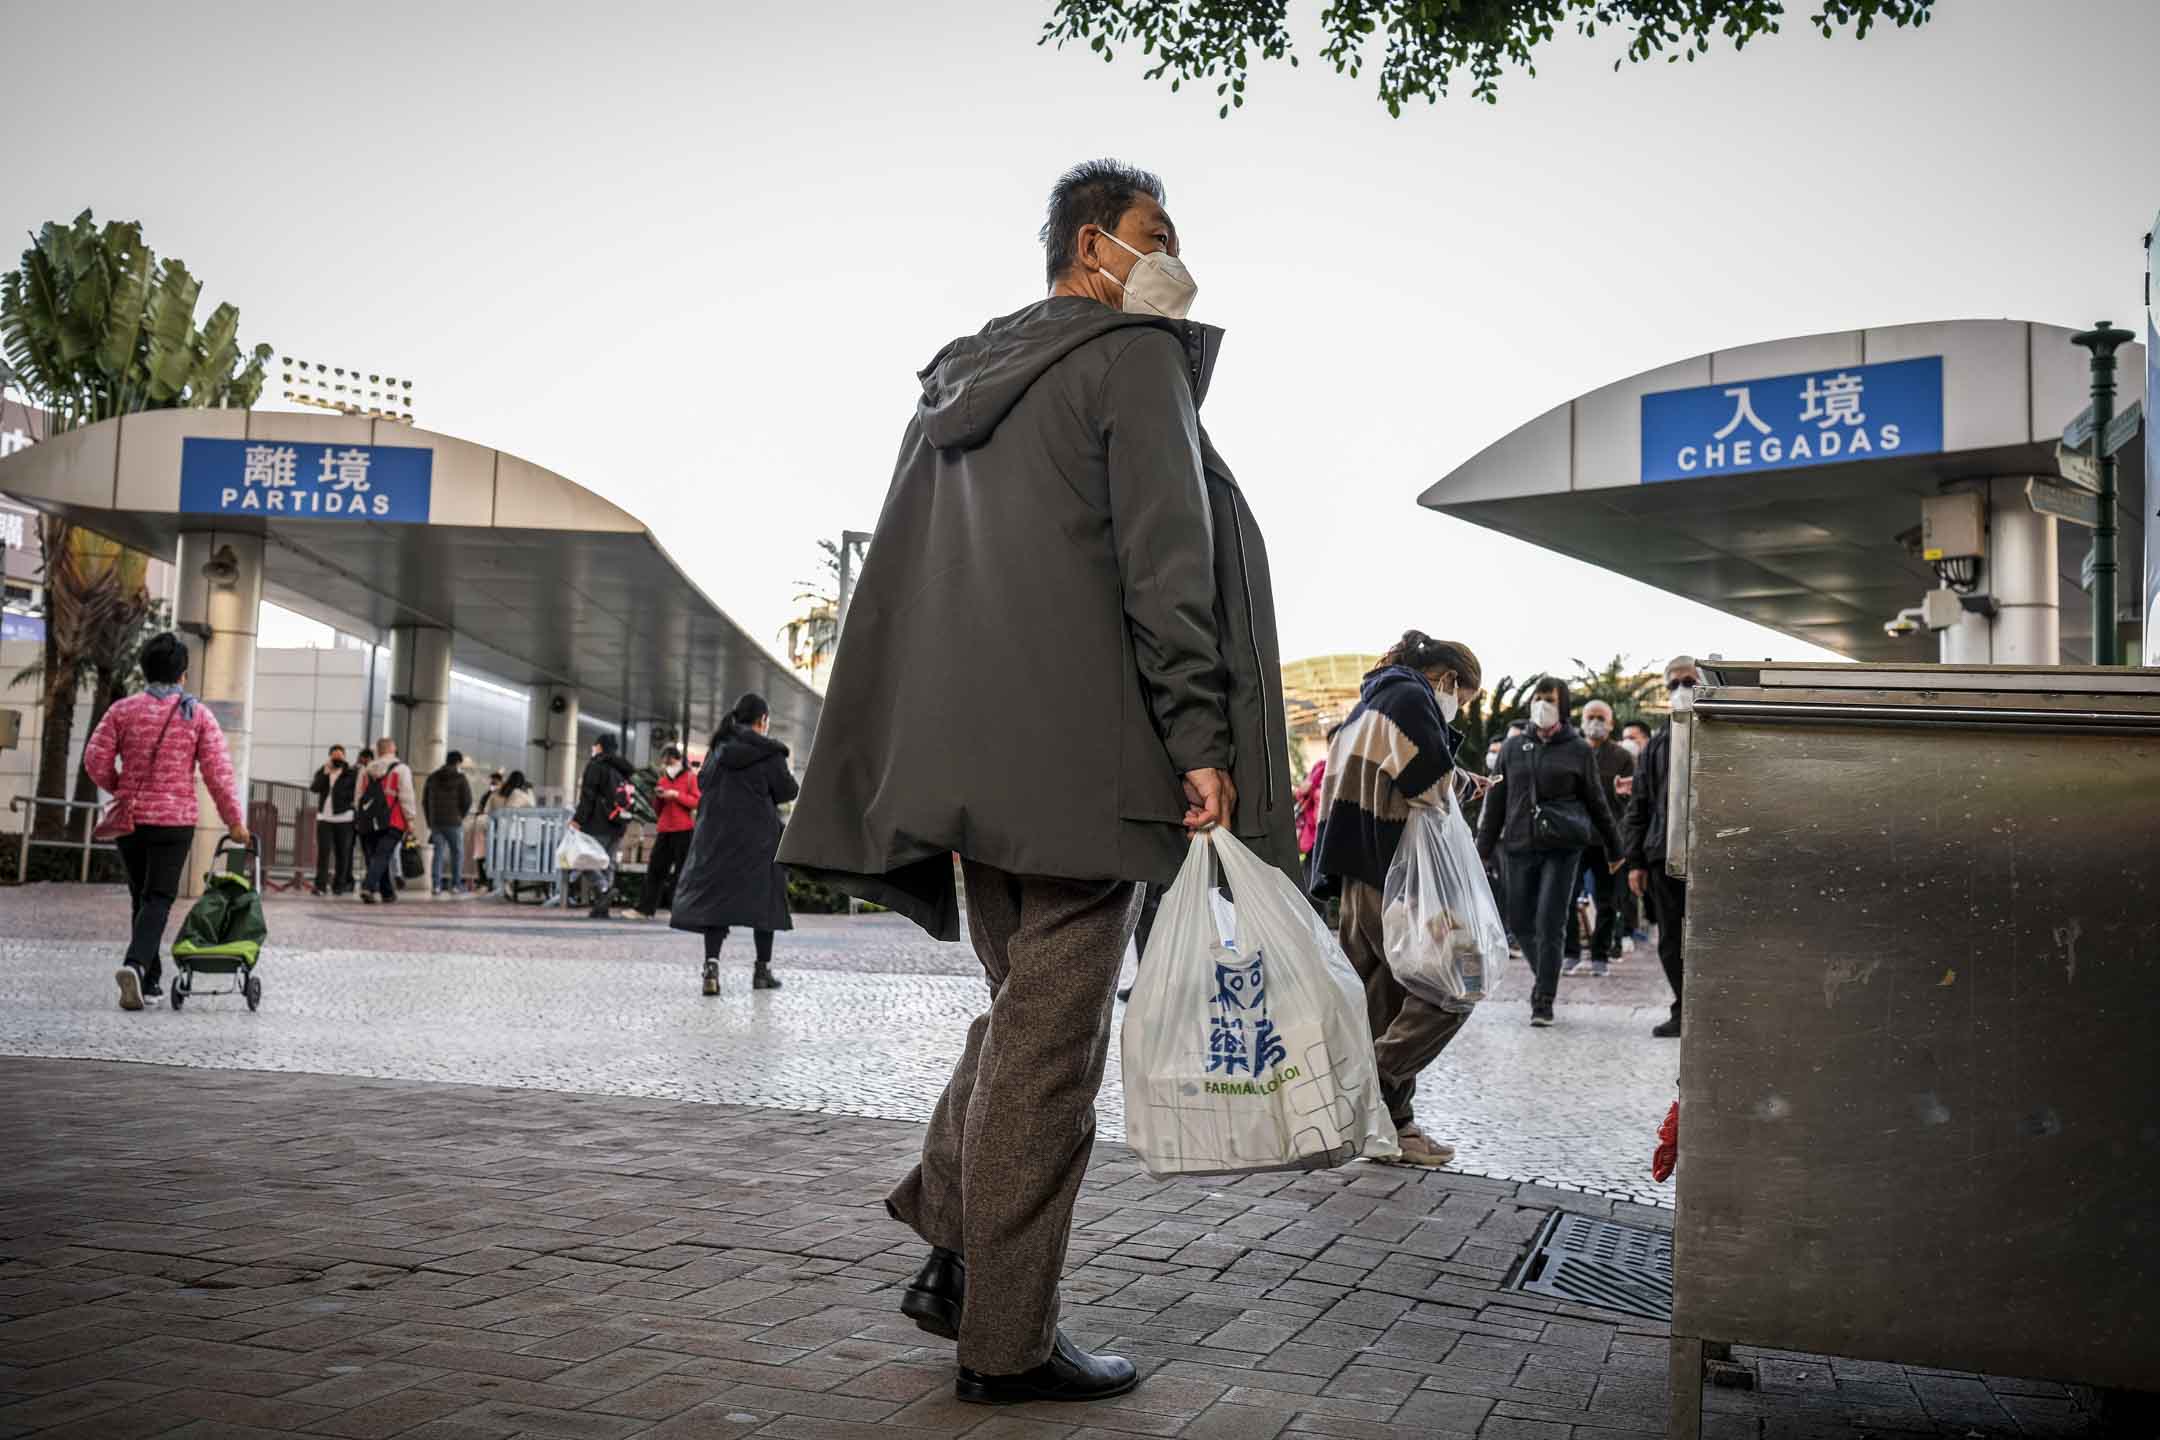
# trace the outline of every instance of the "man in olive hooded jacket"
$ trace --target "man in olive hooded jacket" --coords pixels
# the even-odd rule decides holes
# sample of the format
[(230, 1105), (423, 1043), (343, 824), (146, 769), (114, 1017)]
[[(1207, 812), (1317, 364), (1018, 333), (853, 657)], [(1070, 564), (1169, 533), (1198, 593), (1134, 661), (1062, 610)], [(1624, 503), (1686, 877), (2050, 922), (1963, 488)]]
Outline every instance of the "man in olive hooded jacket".
[(906, 914), (943, 939), (959, 938), (952, 856), (962, 858), (971, 934), (993, 991), (933, 1118), (920, 1166), (893, 1193), (888, 1207), (934, 1248), (901, 1306), (924, 1329), (959, 1340), (959, 1397), (986, 1402), (1101, 1398), (1133, 1387), (1129, 1362), (1081, 1353), (1057, 1331), (1057, 1288), (1109, 1042), (1116, 975), (1137, 916), (1140, 884), (1169, 884), (1197, 831), (1221, 824), (1294, 878), (1298, 870), (1274, 617), (1264, 545), (1243, 496), (1198, 422), (1221, 332), (1182, 319), (1193, 290), (1155, 177), (1108, 161), (1079, 166), (1058, 182), (1043, 231), (1051, 295), (945, 347), (929, 364), (848, 623), (782, 860), (823, 882)]

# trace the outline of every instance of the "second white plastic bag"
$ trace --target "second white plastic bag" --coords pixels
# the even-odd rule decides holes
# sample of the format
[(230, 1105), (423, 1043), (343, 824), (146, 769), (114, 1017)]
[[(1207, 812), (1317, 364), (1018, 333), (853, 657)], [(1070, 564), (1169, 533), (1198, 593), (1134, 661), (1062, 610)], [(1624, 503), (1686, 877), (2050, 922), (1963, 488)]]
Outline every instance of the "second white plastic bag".
[(556, 853), (557, 870), (598, 872), (610, 869), (611, 862), (606, 848), (585, 832), (565, 828)]
[[(1396, 1133), (1380, 1094), (1362, 987), (1334, 937), (1294, 884), (1227, 833), (1214, 830), (1194, 841), (1180, 874), (1161, 904), (1125, 1015), (1121, 1051), (1129, 1144), (1154, 1177), (1335, 1167), (1357, 1158), (1392, 1159), (1399, 1155)], [(1217, 863), (1233, 897), (1227, 904), (1216, 890)]]
[(1414, 806), (1383, 886), (1383, 951), (1399, 984), (1416, 996), (1448, 1010), (1463, 1011), (1486, 999), (1505, 974), (1509, 955), (1507, 934), (1458, 800), (1451, 798), (1446, 807)]

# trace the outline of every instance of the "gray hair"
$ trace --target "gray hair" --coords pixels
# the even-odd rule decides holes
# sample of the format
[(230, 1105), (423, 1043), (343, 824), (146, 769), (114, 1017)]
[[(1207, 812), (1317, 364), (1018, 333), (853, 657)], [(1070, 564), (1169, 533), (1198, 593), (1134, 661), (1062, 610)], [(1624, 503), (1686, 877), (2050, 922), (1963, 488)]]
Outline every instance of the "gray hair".
[(1108, 157), (1078, 164), (1062, 174), (1053, 188), (1039, 238), (1045, 249), (1047, 283), (1054, 286), (1077, 260), (1078, 231), (1088, 223), (1113, 232), (1138, 195), (1144, 193), (1160, 204), (1166, 203), (1163, 183), (1156, 175)]

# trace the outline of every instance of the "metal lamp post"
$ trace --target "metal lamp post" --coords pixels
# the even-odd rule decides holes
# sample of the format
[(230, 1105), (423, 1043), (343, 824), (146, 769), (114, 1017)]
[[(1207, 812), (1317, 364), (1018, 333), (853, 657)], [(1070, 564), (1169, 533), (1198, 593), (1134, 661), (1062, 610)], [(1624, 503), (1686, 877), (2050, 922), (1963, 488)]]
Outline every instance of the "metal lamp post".
[(2099, 522), (2095, 529), (2092, 591), (2093, 664), (2110, 666), (2122, 664), (2117, 595), (2117, 508), (2116, 463), (2105, 441), (2115, 413), (2117, 350), (2135, 338), (2132, 332), (2102, 321), (2091, 330), (2073, 335), (2073, 343), (2091, 352), (2091, 408), (2099, 486)]

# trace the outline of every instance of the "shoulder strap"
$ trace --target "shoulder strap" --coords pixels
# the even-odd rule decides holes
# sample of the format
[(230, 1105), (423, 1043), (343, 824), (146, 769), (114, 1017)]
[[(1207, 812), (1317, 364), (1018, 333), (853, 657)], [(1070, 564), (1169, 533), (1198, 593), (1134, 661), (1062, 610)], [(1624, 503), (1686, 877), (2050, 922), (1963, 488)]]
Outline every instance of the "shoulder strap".
[(144, 776), (136, 782), (136, 789), (154, 770), (164, 742), (172, 723), (184, 701), (184, 697), (176, 697), (172, 705), (168, 708), (164, 723), (160, 730), (149, 760), (144, 768)]

